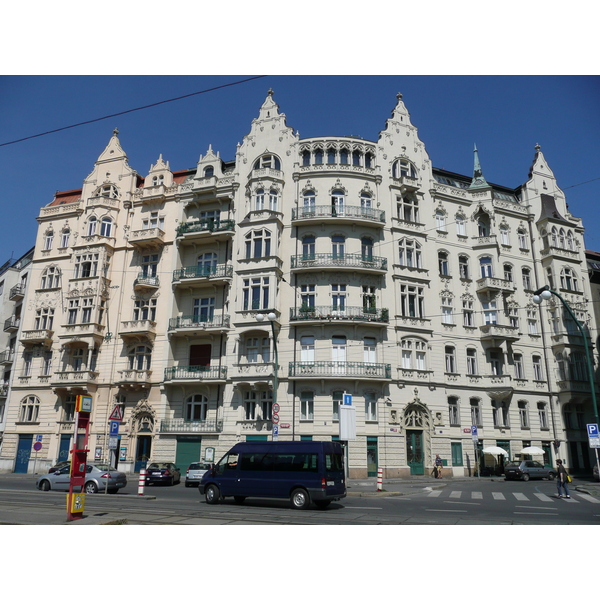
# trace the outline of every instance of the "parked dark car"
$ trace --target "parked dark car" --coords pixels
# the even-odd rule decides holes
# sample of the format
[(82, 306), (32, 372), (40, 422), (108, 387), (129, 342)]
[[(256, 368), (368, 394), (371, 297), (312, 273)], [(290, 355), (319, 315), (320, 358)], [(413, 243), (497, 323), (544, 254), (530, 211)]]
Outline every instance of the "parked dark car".
[(61, 469), (66, 466), (70, 466), (70, 461), (60, 461), (51, 467), (48, 471), (48, 473), (52, 473), (56, 471)]
[(505, 464), (505, 476), (506, 480), (519, 479), (526, 481), (530, 479), (544, 479), (553, 480), (556, 476), (557, 472), (555, 469), (548, 467), (537, 461), (533, 460), (514, 460)]
[(152, 462), (147, 468), (146, 481), (146, 485), (157, 483), (172, 485), (179, 482), (181, 477), (180, 470), (175, 464), (168, 462)]

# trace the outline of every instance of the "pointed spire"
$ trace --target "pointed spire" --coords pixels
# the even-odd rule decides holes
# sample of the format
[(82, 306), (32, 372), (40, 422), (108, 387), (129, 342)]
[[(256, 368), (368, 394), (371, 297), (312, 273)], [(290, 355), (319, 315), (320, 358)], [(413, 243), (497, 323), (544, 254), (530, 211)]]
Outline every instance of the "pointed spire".
[(478, 152), (475, 144), (474, 146), (474, 170), (472, 182), (468, 189), (472, 189), (485, 188), (490, 187), (483, 175), (482, 170), (479, 159)]

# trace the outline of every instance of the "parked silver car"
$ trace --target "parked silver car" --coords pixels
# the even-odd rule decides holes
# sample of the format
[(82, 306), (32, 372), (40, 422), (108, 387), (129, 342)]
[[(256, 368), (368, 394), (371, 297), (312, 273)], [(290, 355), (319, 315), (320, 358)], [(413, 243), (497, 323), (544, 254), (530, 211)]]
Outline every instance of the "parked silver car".
[(185, 486), (188, 487), (195, 485), (198, 485), (203, 476), (206, 472), (212, 468), (212, 464), (206, 463), (197, 462), (190, 464), (187, 470), (185, 480)]
[[(86, 469), (86, 477), (83, 491), (89, 494), (107, 491), (114, 494), (127, 485), (127, 479), (124, 473), (117, 471), (105, 464), (87, 464)], [(70, 463), (54, 471), (40, 476), (36, 482), (36, 487), (41, 490), (45, 491), (54, 490), (63, 490), (68, 491), (70, 483)]]
[(533, 460), (516, 460), (508, 462), (504, 466), (506, 480), (517, 479), (521, 479), (526, 482), (530, 479), (544, 479), (553, 480), (556, 476), (557, 472), (555, 469), (548, 467), (537, 461)]

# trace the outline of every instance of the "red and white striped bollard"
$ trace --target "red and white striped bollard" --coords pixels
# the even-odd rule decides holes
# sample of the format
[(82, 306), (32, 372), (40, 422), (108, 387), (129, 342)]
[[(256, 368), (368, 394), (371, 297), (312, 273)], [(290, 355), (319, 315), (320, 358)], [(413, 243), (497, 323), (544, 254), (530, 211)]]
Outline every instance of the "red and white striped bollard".
[(144, 468), (140, 470), (139, 482), (138, 487), (138, 496), (143, 496), (144, 494), (145, 483), (146, 477), (146, 469)]
[(382, 491), (383, 475), (383, 470), (382, 468), (378, 468), (377, 483), (377, 490), (378, 492)]

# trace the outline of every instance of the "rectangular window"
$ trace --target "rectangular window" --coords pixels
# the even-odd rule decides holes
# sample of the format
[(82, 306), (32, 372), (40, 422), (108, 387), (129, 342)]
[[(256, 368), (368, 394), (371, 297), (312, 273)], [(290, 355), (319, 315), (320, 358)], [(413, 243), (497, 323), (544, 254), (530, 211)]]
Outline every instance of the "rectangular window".
[(365, 399), (365, 421), (370, 421), (372, 422), (377, 421), (377, 403), (376, 398), (374, 393), (365, 393), (364, 397)]
[(467, 374), (472, 375), (477, 375), (478, 373), (476, 351), (474, 348), (467, 348)]
[(314, 417), (314, 392), (302, 392), (300, 400), (300, 419), (307, 421), (312, 421)]
[(453, 315), (452, 298), (448, 297), (442, 297), (442, 304), (441, 308), (442, 312), (442, 324), (453, 324)]
[(332, 310), (338, 312), (345, 312), (346, 308), (346, 284), (332, 284), (331, 288)]
[(482, 304), (484, 316), (484, 321), (485, 325), (490, 325), (497, 324), (497, 308), (496, 301), (492, 301), (488, 302), (483, 302)]
[(531, 335), (537, 335), (538, 333), (537, 318), (537, 314), (535, 310), (527, 310), (528, 332)]
[(547, 409), (547, 405), (543, 402), (539, 402), (537, 405), (538, 413), (540, 424), (540, 428), (546, 430), (549, 428), (548, 422)]
[(457, 398), (448, 398), (449, 420), (449, 424), (456, 426), (460, 425), (459, 411), (458, 402)]
[(514, 371), (514, 375), (515, 379), (524, 379), (525, 377), (524, 375), (523, 358), (521, 354), (514, 354), (513, 357)]
[(463, 325), (466, 327), (475, 327), (474, 317), (473, 300), (463, 300), (462, 304), (463, 308)]
[(315, 284), (302, 284), (301, 287), (301, 306), (307, 308), (315, 308), (316, 288)]
[(339, 421), (339, 407), (343, 400), (343, 391), (334, 391), (332, 394), (332, 401), (333, 421)]
[(480, 400), (476, 398), (470, 398), (471, 416), (471, 424), (477, 426), (481, 426), (482, 422), (480, 406)]
[(256, 277), (258, 278), (246, 279), (243, 280), (243, 310), (256, 310), (269, 308), (269, 277)]
[(532, 360), (533, 364), (534, 380), (539, 381), (544, 381), (542, 366), (541, 361), (541, 356), (534, 356)]
[(398, 219), (409, 222), (418, 223), (419, 213), (418, 201), (416, 197), (412, 196), (402, 196), (397, 198), (397, 211)]
[(134, 305), (133, 318), (134, 321), (143, 320), (147, 320), (156, 321), (156, 309), (157, 299), (153, 299), (145, 300), (136, 300)]
[(424, 318), (424, 288), (420, 287), (402, 284), (400, 287), (400, 309), (402, 317)]
[(520, 425), (522, 429), (529, 429), (529, 425), (527, 405), (526, 401), (519, 401), (518, 405), (519, 409)]

